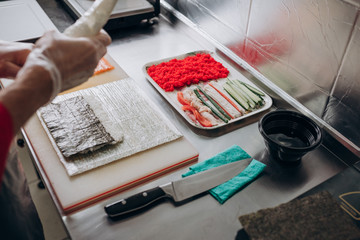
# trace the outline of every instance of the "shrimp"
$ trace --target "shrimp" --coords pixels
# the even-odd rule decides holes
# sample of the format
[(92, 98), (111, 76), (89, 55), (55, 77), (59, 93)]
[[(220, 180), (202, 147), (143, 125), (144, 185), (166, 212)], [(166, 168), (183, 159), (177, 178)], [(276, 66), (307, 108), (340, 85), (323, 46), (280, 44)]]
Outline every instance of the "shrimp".
[(218, 125), (221, 123), (220, 120), (215, 117), (212, 113), (210, 108), (204, 105), (197, 97), (192, 90), (188, 88), (183, 91), (183, 95), (184, 99), (188, 101), (192, 107), (194, 107), (200, 114), (211, 122), (213, 126)]

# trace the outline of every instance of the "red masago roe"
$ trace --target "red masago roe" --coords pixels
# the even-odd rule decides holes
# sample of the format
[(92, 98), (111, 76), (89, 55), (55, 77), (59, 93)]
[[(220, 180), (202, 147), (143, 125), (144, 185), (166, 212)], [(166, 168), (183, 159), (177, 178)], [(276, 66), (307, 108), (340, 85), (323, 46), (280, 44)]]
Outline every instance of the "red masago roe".
[(152, 66), (147, 69), (149, 75), (160, 87), (166, 91), (172, 91), (176, 89), (180, 88), (186, 85), (196, 84), (201, 81), (205, 81), (227, 77), (229, 73), (228, 69), (224, 67), (221, 63), (217, 62), (210, 54), (203, 53), (199, 53), (193, 56), (189, 56), (181, 60), (175, 59)]

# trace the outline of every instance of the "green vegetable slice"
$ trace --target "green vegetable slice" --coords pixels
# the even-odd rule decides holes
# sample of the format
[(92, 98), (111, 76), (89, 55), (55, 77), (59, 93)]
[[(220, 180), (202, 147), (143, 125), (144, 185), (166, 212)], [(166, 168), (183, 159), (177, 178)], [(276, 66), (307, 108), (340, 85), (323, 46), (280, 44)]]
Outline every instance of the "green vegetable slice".
[(245, 86), (241, 85), (238, 81), (232, 80), (230, 80), (231, 84), (233, 84), (235, 90), (238, 91), (239, 94), (243, 94), (242, 95), (248, 102), (251, 108), (255, 108), (257, 103), (257, 101), (256, 101), (249, 95), (247, 91), (249, 91)]
[(210, 108), (213, 113), (217, 116), (223, 121), (226, 123), (228, 123), (228, 119), (224, 118), (222, 115), (206, 102), (204, 98), (202, 97), (197, 89), (195, 89), (193, 90), (197, 97), (201, 100), (203, 104)]
[(235, 80), (235, 83), (250, 97), (256, 104), (261, 105), (262, 105), (262, 103), (263, 99), (261, 97), (254, 93), (250, 90), (243, 84), (242, 83), (240, 80)]
[(226, 82), (223, 86), (224, 90), (237, 102), (246, 110), (249, 110), (250, 108), (250, 106), (247, 100), (242, 97), (242, 96), (237, 93), (229, 83), (230, 82)]
[(266, 95), (263, 93), (263, 92), (256, 88), (244, 82), (241, 82), (241, 84), (245, 85), (248, 89), (259, 96), (263, 96), (262, 97)]
[(231, 120), (231, 118), (222, 108), (222, 107), (217, 104), (203, 89), (199, 86), (197, 88), (204, 94), (207, 99), (209, 99), (209, 100), (221, 114), (222, 114), (229, 120)]

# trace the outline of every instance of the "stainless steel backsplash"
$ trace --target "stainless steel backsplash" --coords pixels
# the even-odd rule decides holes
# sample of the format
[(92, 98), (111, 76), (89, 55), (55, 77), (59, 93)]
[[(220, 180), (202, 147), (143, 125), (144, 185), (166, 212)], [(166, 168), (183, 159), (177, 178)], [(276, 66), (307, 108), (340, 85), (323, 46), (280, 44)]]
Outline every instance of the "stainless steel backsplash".
[(252, 73), (257, 72), (262, 78), (270, 82), (282, 91), (290, 98), (307, 110), (316, 118), (320, 119), (331, 133), (355, 154), (360, 157), (360, 33), (359, 0), (346, 1), (334, 0), (314, 0), (310, 1), (296, 0), (166, 0), (166, 2), (194, 23), (200, 29), (235, 55), (247, 63)]

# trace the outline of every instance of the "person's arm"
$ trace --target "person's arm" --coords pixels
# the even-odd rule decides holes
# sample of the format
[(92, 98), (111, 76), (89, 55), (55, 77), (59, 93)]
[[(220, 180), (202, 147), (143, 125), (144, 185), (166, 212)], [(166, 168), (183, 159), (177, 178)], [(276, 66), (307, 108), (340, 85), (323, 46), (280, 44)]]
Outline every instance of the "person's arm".
[(15, 78), (17, 74), (20, 69), (24, 64), (28, 55), (33, 48), (35, 44), (27, 43), (11, 42), (5, 41), (1, 41), (0, 39), (0, 77), (3, 78), (11, 78), (11, 79)]
[[(23, 52), (22, 58), (9, 55), (5, 56), (1, 50), (5, 46), (0, 44), (0, 76), (12, 76), (16, 75), (14, 83), (0, 91), (0, 106), (2, 111), (0, 115), (1, 119), (0, 132), (0, 183), (5, 163), (12, 136), (19, 131), (21, 127), (39, 108), (52, 100), (60, 92), (76, 86), (84, 82), (93, 75), (94, 70), (100, 59), (106, 54), (106, 46), (110, 44), (111, 38), (103, 31), (96, 36), (89, 38), (71, 38), (56, 32), (49, 32), (37, 41), (32, 51), (27, 55), (28, 51)], [(27, 60), (23, 66), (23, 59)], [(10, 67), (12, 71), (7, 71)]]
[[(18, 72), (24, 64), (28, 55), (33, 48), (34, 45), (29, 43), (24, 43), (1, 41), (0, 39), (0, 77), (8, 78), (12, 79), (15, 78)], [(0, 102), (0, 181), (5, 168), (7, 156), (11, 143), (11, 142), (14, 137), (14, 133), (13, 120), (11, 115), (7, 107)], [(0, 90), (0, 95), (3, 96), (4, 90)]]
[(33, 67), (25, 70), (24, 74), (16, 78), (16, 80), (10, 85), (0, 92), (0, 101), (3, 105), (9, 112), (12, 120), (12, 131), (15, 133), (19, 131), (21, 127), (36, 111), (39, 108), (48, 102), (52, 93), (52, 81), (48, 72), (44, 68), (37, 66)]
[(0, 101), (8, 110), (13, 120), (13, 132), (16, 133), (21, 127), (36, 111), (36, 110), (50, 101), (60, 92), (76, 86), (84, 82), (93, 75), (94, 70), (101, 58), (106, 52), (106, 46), (110, 44), (111, 38), (103, 31), (96, 36), (89, 38), (71, 38), (56, 32), (49, 32), (37, 41), (32, 51), (28, 56), (24, 65), (18, 73), (13, 84), (1, 91), (0, 92)]
[(13, 138), (14, 133), (13, 132), (12, 121), (11, 116), (7, 109), (0, 103), (0, 155), (0, 183), (1, 181), (1, 177), (4, 171), (6, 163), (7, 154), (9, 150), (11, 142)]

